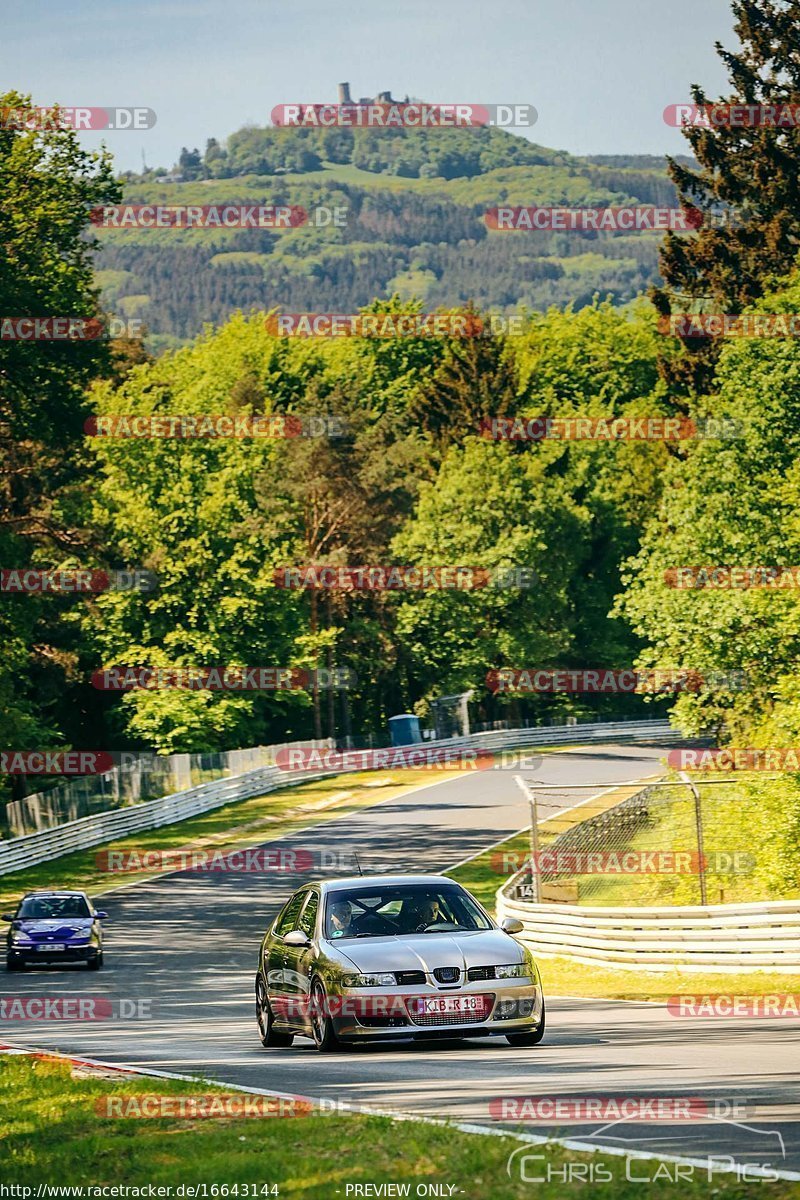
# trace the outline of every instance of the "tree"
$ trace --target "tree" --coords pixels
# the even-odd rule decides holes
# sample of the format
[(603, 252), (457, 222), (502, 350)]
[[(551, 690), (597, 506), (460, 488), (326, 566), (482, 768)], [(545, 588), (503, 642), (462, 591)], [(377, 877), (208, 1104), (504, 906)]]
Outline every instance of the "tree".
[(179, 156), (178, 165), (181, 174), (187, 179), (195, 179), (199, 177), (202, 171), (202, 162), (199, 150), (196, 148), (191, 151), (183, 147)]
[[(705, 220), (696, 235), (666, 234), (660, 256), (663, 285), (652, 290), (653, 303), (661, 314), (692, 311), (739, 313), (762, 294), (768, 277), (788, 273), (800, 248), (800, 140), (795, 126), (764, 124), (689, 125), (684, 132), (701, 169), (669, 158), (669, 173), (677, 189), (680, 205), (699, 209)], [(728, 69), (732, 92), (719, 103), (773, 106), (800, 104), (800, 3), (796, 0), (733, 0), (735, 31), (742, 45), (739, 53), (727, 51), (717, 42), (716, 51)], [(719, 346), (714, 340), (691, 338), (684, 342), (685, 354), (664, 364), (667, 377), (681, 389), (708, 390)], [(690, 89), (696, 106), (710, 103), (702, 87), (695, 85)]]
[[(800, 655), (800, 613), (790, 573), (782, 586), (677, 588), (681, 567), (793, 567), (800, 561), (800, 351), (794, 338), (730, 340), (722, 349), (717, 371), (716, 394), (708, 400), (710, 414), (738, 422), (742, 435), (731, 440), (697, 440), (684, 460), (673, 460), (667, 470), (662, 501), (646, 532), (640, 552), (626, 564), (617, 609), (647, 643), (639, 661), (643, 667), (698, 670), (705, 677), (721, 676), (695, 694), (681, 695), (675, 710), (686, 733), (725, 727), (730, 737), (745, 745), (796, 744), (800, 734), (800, 706), (797, 702)], [(795, 272), (784, 288), (766, 294), (757, 307), (765, 311), (796, 313), (800, 304), (800, 276)], [(724, 687), (723, 674), (745, 672), (744, 687)]]
[[(93, 542), (83, 505), (85, 468), (81, 461), (86, 385), (108, 367), (107, 348), (98, 340), (64, 342), (0, 340), (0, 545), (4, 567), (51, 566), (70, 563), (70, 556), (88, 554)], [(92, 275), (95, 240), (87, 236), (89, 210), (121, 198), (108, 155), (84, 152), (72, 130), (25, 128), (0, 127), (0, 312), (3, 316), (96, 318), (100, 312)], [(73, 680), (77, 652), (71, 628), (59, 620), (65, 602), (56, 596), (6, 596), (0, 618), (2, 643), (7, 649), (0, 663), (0, 740), (8, 746), (52, 745), (59, 737), (82, 734), (76, 726)], [(13, 92), (0, 96), (0, 110), (35, 114), (29, 99)]]

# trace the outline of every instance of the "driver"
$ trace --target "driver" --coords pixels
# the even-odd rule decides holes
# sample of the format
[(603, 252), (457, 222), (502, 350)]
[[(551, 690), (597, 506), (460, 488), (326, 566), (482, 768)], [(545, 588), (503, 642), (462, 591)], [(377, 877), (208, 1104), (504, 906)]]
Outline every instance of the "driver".
[(421, 930), (440, 921), (441, 919), (440, 903), (437, 897), (426, 897), (421, 903), (417, 911), (417, 930)]
[(331, 908), (330, 919), (331, 931), (333, 936), (340, 936), (351, 931), (352, 923), (352, 908), (350, 902), (345, 900), (333, 901)]

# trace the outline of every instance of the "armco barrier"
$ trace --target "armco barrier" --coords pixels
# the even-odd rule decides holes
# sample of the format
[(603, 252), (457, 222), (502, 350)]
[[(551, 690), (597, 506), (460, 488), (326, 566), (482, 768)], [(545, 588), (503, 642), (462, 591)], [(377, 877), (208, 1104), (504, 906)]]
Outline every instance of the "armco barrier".
[(646, 907), (593, 907), (562, 904), (536, 904), (510, 899), (505, 893), (524, 872), (520, 872), (497, 891), (497, 918), (518, 918), (525, 928), (518, 938), (539, 957), (563, 956), (588, 965), (634, 970), (661, 971), (678, 968), (687, 972), (800, 972), (800, 900), (702, 906)]
[[(0, 875), (24, 869), (81, 849), (89, 848), (139, 832), (174, 823), (232, 802), (262, 795), (277, 789), (340, 773), (332, 770), (288, 772), (269, 766), (234, 777), (215, 781), (145, 803), (85, 817), (54, 828), (6, 841), (0, 841)], [(437, 748), (498, 751), (567, 743), (578, 745), (595, 741), (616, 742), (650, 740), (661, 742), (684, 740), (666, 721), (636, 721), (595, 723), (582, 725), (541, 727), (532, 729), (492, 731), (436, 742), (424, 742), (424, 748)]]

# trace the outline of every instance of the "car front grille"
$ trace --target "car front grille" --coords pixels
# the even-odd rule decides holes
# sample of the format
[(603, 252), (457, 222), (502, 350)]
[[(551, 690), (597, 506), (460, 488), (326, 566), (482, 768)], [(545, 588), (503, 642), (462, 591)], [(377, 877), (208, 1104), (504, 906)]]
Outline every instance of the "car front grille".
[(397, 985), (418, 985), (425, 984), (426, 980), (425, 972), (421, 971), (412, 970), (410, 971), (395, 972), (395, 977)]
[(434, 978), (439, 982), (443, 984), (455, 984), (459, 982), (461, 977), (461, 971), (459, 967), (436, 967), (433, 972)]
[(480, 966), (468, 968), (467, 977), (469, 981), (495, 980), (496, 976), (495, 966)]
[(452, 1012), (426, 1013), (417, 1010), (424, 1000), (420, 997), (409, 999), (407, 1005), (411, 1020), (418, 1026), (448, 1026), (480, 1023), (488, 1018), (491, 1012), (495, 999), (494, 995), (482, 995), (476, 998), (481, 1002), (480, 1008), (466, 1012)]

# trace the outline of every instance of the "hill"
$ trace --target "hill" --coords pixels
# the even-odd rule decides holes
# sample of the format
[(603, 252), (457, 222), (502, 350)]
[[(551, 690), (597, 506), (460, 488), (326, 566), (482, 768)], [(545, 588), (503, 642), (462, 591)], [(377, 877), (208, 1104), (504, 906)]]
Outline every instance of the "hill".
[(428, 308), (474, 301), (482, 308), (508, 313), (521, 307), (542, 311), (550, 305), (584, 307), (598, 293), (621, 306), (657, 279), (658, 235), (579, 232), (495, 232), (487, 229), (483, 213), (497, 205), (605, 206), (635, 204), (674, 205), (675, 193), (659, 160), (648, 156), (579, 158), (495, 129), (379, 130), (247, 128), (232, 134), (223, 146), (210, 138), (204, 155), (184, 149), (175, 168), (124, 176), (126, 202), (133, 204), (278, 204), (347, 209), (346, 225), (287, 229), (102, 229), (97, 265), (105, 305), (118, 314), (145, 320), (155, 350), (177, 345), (196, 335), (206, 323), (221, 324), (234, 310), (350, 311), (396, 292), (403, 298), (420, 297)]

